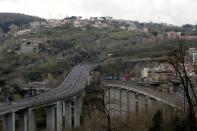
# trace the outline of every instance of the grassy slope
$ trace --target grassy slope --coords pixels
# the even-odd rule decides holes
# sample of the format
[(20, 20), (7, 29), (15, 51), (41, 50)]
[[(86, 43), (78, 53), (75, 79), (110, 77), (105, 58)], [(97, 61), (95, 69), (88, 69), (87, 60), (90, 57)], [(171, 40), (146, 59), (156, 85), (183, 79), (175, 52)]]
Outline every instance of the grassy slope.
[[(171, 41), (167, 41), (163, 42), (159, 41), (156, 44), (155, 41), (143, 42), (139, 39), (146, 39), (144, 38), (152, 39), (151, 34), (146, 34), (123, 31), (97, 30), (83, 31), (75, 29), (71, 27), (72, 28), (66, 28), (50, 29), (41, 30), (35, 34), (31, 35), (23, 36), (17, 39), (13, 38), (6, 41), (0, 47), (0, 80), (5, 82), (3, 86), (8, 85), (11, 90), (15, 88), (15, 91), (11, 91), (13, 94), (16, 93), (16, 89), (22, 85), (31, 81), (52, 81), (57, 85), (65, 76), (69, 71), (71, 67), (85, 60), (98, 61), (102, 61), (110, 58), (106, 55), (110, 53), (114, 54), (114, 57), (124, 57), (130, 59), (149, 57), (159, 57), (163, 51), (171, 49), (176, 47), (176, 42)], [(44, 37), (49, 39), (47, 43), (45, 43), (45, 47), (40, 54), (28, 55), (21, 54), (17, 54), (13, 52), (8, 53), (7, 50), (17, 51), (22, 43), (18, 42), (18, 39), (29, 38), (34, 38), (36, 37)], [(186, 44), (190, 47), (196, 47), (196, 42), (189, 42)], [(115, 70), (117, 71), (119, 67), (113, 69), (105, 68), (111, 72)]]

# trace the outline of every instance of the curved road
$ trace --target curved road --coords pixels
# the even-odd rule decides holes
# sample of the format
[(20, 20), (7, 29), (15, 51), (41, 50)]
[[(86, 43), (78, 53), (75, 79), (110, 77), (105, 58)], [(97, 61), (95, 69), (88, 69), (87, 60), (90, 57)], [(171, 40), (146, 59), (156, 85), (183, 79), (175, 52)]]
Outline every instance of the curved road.
[(183, 104), (181, 101), (181, 100), (174, 96), (169, 95), (165, 95), (162, 93), (158, 91), (151, 89), (147, 87), (139, 86), (133, 82), (121, 81), (108, 81), (103, 83), (107, 87), (118, 87), (118, 88), (127, 90), (131, 91), (148, 96), (151, 98), (156, 99), (154, 100), (160, 101), (166, 104), (176, 108), (179, 109), (181, 109)]
[(74, 67), (63, 82), (56, 88), (43, 94), (39, 95), (35, 97), (30, 98), (17, 101), (13, 104), (5, 106), (1, 106), (0, 109), (0, 115), (11, 112), (15, 111), (19, 111), (24, 109), (39, 106), (44, 106), (55, 103), (55, 102), (63, 100), (71, 99), (81, 92), (82, 91), (83, 91), (86, 85), (86, 81), (89, 75), (90, 70), (91, 72), (91, 67), (93, 67), (89, 64), (81, 64), (79, 65)]

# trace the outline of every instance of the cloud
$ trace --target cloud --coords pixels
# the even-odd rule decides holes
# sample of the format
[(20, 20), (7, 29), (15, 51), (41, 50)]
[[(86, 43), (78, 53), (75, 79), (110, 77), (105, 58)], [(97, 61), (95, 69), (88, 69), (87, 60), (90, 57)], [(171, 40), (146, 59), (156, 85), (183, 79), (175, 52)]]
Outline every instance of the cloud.
[(197, 20), (197, 16), (195, 14), (195, 10), (197, 7), (197, 0), (31, 0), (33, 1), (27, 0), (0, 0), (0, 12), (14, 12), (23, 13), (40, 16), (46, 18), (62, 18), (68, 15), (80, 15), (84, 17), (97, 16), (112, 16), (116, 18), (130, 19), (134, 20), (160, 22), (165, 22), (173, 24), (181, 25), (187, 23), (196, 24)]

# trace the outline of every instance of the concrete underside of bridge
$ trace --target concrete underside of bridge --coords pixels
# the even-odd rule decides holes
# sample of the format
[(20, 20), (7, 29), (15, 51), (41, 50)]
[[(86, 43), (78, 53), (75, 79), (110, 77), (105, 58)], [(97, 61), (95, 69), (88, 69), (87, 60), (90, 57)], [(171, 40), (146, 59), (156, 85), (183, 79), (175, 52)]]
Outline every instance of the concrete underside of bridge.
[(140, 94), (137, 92), (132, 91), (119, 88), (111, 87), (106, 87), (105, 90), (105, 103), (107, 103), (107, 107), (109, 111), (110, 109), (110, 115), (113, 116), (123, 116), (130, 113), (142, 112), (146, 112), (152, 109), (158, 110), (157, 109), (161, 108), (164, 104), (160, 101), (158, 101), (145, 95), (141, 94)]
[[(46, 108), (46, 130), (49, 131), (64, 131), (65, 129), (69, 129), (76, 128), (80, 126), (80, 117), (82, 108), (84, 93), (81, 93), (81, 94), (74, 98), (66, 101), (60, 101), (53, 104), (49, 105), (43, 108)], [(35, 131), (37, 130), (36, 119), (36, 106), (35, 108), (31, 108), (22, 110), (18, 112), (14, 112), (8, 113), (3, 116), (3, 131), (16, 131), (15, 124), (16, 119), (15, 116), (18, 115), (19, 125), (19, 130), (22, 131)]]

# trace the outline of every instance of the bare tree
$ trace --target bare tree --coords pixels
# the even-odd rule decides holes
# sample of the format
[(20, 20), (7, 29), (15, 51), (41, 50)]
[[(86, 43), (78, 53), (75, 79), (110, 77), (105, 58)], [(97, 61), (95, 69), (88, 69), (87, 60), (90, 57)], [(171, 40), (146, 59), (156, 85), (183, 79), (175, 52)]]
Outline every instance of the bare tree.
[(172, 50), (168, 52), (166, 57), (163, 59), (167, 62), (173, 67), (180, 81), (182, 86), (182, 90), (183, 90), (187, 99), (188, 104), (189, 108), (188, 110), (189, 114), (188, 115), (190, 123), (190, 131), (196, 131), (197, 129), (196, 116), (195, 110), (195, 106), (197, 102), (197, 95), (195, 91), (194, 90), (194, 86), (191, 80), (191, 72), (187, 69), (186, 65), (187, 65), (185, 58), (186, 58), (186, 47), (182, 39), (178, 37), (177, 36), (178, 42), (178, 46), (177, 48)]

